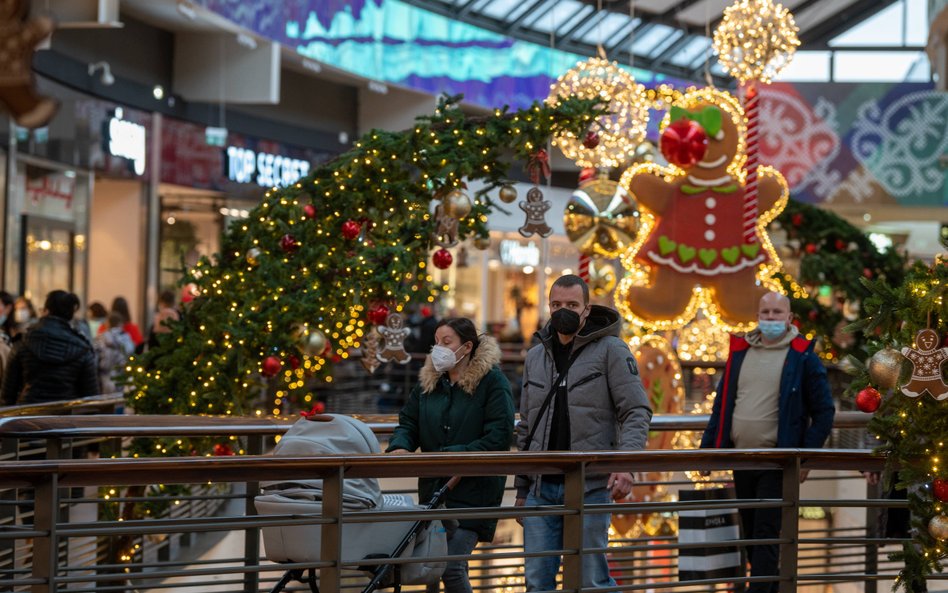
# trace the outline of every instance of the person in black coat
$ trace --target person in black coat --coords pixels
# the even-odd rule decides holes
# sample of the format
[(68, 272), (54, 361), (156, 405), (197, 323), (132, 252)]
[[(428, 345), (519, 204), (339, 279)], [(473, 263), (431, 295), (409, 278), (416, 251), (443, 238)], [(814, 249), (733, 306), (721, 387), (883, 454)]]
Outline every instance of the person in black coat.
[(75, 294), (55, 289), (46, 296), (45, 315), (32, 326), (23, 338), (15, 344), (10, 356), (3, 382), (2, 399), (4, 405), (39, 403), (75, 399), (95, 395), (99, 392), (95, 355), (92, 344), (82, 335), (71, 327), (71, 321), (79, 306), (79, 299)]

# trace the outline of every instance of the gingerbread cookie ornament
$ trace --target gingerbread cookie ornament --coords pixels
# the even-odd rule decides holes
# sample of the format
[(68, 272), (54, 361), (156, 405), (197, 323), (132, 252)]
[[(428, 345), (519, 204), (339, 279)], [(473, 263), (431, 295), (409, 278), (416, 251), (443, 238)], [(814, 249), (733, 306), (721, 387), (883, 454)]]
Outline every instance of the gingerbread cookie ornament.
[(764, 292), (780, 288), (770, 277), (781, 265), (766, 232), (766, 226), (784, 207), (789, 195), (785, 179), (771, 167), (758, 167), (759, 188), (758, 215), (754, 233), (743, 233), (744, 212), (746, 128), (742, 108), (732, 94), (708, 87), (686, 94), (673, 107), (663, 122), (662, 151), (671, 164), (667, 168), (650, 162), (638, 165), (625, 172), (620, 183), (631, 193), (642, 209), (643, 220), (639, 235), (622, 260), (627, 272), (617, 291), (617, 306), (627, 319), (643, 326), (664, 330), (684, 327), (701, 308), (705, 309), (709, 318), (732, 331), (748, 331), (756, 321), (758, 301)]
[(524, 224), (518, 229), (521, 235), (525, 237), (531, 237), (534, 233), (544, 238), (552, 234), (553, 230), (547, 223), (545, 219), (546, 212), (552, 207), (552, 202), (543, 199), (545, 198), (539, 188), (533, 187), (527, 192), (526, 201), (519, 202), (519, 207), (526, 213), (526, 219)]
[(0, 102), (13, 117), (17, 125), (28, 128), (36, 128), (45, 125), (54, 115), (58, 106), (56, 101), (38, 94), (35, 89), (32, 71), (32, 59), (36, 46), (53, 32), (53, 25), (50, 19), (43, 17), (27, 17), (29, 3), (24, 0), (0, 0), (0, 68)]
[(404, 320), (401, 314), (397, 313), (390, 313), (386, 320), (386, 324), (377, 328), (377, 329), (383, 340), (383, 348), (376, 355), (379, 361), (384, 362), (394, 361), (400, 364), (406, 364), (411, 360), (411, 356), (407, 352), (404, 347), (404, 341), (410, 333), (410, 329), (404, 326)]
[(915, 340), (916, 349), (904, 347), (901, 352), (914, 366), (909, 382), (900, 389), (904, 394), (911, 397), (918, 397), (927, 392), (938, 401), (948, 398), (948, 385), (943, 380), (940, 368), (943, 362), (948, 359), (948, 347), (937, 348), (939, 341), (938, 333), (931, 329), (923, 329), (917, 333)]

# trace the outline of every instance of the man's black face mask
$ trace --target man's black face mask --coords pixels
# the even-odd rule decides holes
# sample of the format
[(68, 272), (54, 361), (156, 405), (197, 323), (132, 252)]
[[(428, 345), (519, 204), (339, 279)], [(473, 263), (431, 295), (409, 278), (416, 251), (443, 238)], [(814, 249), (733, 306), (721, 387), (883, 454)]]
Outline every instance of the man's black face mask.
[(580, 315), (573, 311), (565, 308), (561, 308), (554, 312), (551, 316), (550, 324), (553, 329), (560, 334), (565, 335), (573, 335), (579, 330), (580, 324)]

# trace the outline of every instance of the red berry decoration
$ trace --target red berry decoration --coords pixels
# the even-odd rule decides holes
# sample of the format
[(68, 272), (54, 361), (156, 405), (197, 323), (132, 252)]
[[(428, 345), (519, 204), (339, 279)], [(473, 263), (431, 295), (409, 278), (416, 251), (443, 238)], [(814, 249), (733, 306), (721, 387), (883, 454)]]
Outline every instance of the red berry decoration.
[(812, 243), (808, 243), (805, 247), (805, 251), (809, 254), (815, 254), (818, 250), (818, 248), (816, 244)]
[(585, 148), (590, 149), (595, 149), (599, 145), (600, 141), (600, 137), (598, 133), (589, 130), (585, 136), (582, 143)]
[(835, 242), (835, 246), (838, 252), (839, 251), (843, 251), (846, 247), (847, 246), (846, 242), (841, 239), (836, 239)]
[(932, 482), (932, 488), (934, 496), (941, 502), (948, 502), (948, 480), (937, 478)]
[(343, 237), (347, 240), (352, 240), (357, 238), (361, 231), (361, 226), (359, 222), (352, 220), (348, 220), (342, 224), (341, 230)]
[(703, 158), (707, 150), (708, 140), (706, 132), (701, 125), (694, 121), (687, 119), (680, 119), (665, 128), (660, 139), (660, 149), (665, 158), (671, 163), (680, 167), (692, 167)]
[(375, 325), (384, 325), (389, 313), (389, 307), (384, 304), (379, 304), (367, 311), (367, 318), (369, 322)]
[(263, 362), (261, 372), (262, 375), (266, 377), (274, 377), (279, 373), (283, 365), (282, 361), (277, 356), (268, 356)]
[(864, 268), (863, 272), (863, 276), (868, 279), (872, 279), (874, 274), (872, 270), (867, 267), (868, 268)]
[(441, 248), (433, 254), (432, 261), (435, 266), (440, 269), (446, 269), (451, 266), (453, 259), (452, 254), (446, 248)]
[(317, 212), (315, 207), (311, 204), (307, 204), (303, 206), (303, 212), (305, 217), (311, 219), (316, 217)]
[(216, 443), (213, 448), (213, 454), (216, 456), (227, 456), (234, 455), (233, 451), (229, 445), (220, 443)]
[(282, 250), (286, 253), (291, 254), (296, 252), (300, 248), (300, 243), (296, 240), (294, 236), (290, 234), (285, 234), (280, 241), (280, 246)]
[(872, 387), (866, 387), (857, 394), (855, 400), (858, 409), (863, 412), (872, 413), (876, 411), (881, 404), (882, 398), (880, 393)]
[(802, 214), (798, 213), (792, 215), (791, 220), (792, 224), (797, 227), (798, 227), (802, 224), (804, 219)]

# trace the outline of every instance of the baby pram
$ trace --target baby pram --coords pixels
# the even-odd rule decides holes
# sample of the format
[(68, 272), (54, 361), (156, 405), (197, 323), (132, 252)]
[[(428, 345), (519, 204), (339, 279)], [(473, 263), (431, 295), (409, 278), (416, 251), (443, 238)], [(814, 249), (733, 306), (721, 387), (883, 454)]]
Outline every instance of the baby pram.
[[(403, 565), (381, 564), (360, 568), (371, 578), (363, 593), (369, 593), (380, 587), (393, 586), (398, 593), (402, 584), (425, 584), (438, 582), (445, 567), (444, 563), (426, 562), (423, 558), (447, 555), (446, 535), (441, 521), (393, 521), (367, 523), (342, 523), (342, 562), (368, 559), (414, 557), (420, 561)], [(300, 457), (341, 453), (364, 454), (381, 452), (378, 441), (366, 424), (345, 415), (327, 414), (303, 418), (290, 428), (274, 449), (274, 455)], [(256, 511), (262, 515), (322, 515), (322, 479), (262, 484), (263, 493), (255, 498)], [(447, 492), (458, 480), (454, 477), (423, 506), (416, 505), (408, 495), (382, 494), (377, 479), (343, 479), (343, 512), (374, 511), (405, 511), (435, 508), (441, 504)], [(298, 524), (262, 528), (266, 558), (272, 561), (300, 563), (319, 561), (321, 554), (320, 525)], [(313, 593), (318, 593), (316, 571), (310, 567), (304, 581), (304, 569), (288, 570), (270, 593), (279, 593), (292, 579), (307, 583)]]

